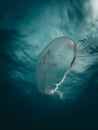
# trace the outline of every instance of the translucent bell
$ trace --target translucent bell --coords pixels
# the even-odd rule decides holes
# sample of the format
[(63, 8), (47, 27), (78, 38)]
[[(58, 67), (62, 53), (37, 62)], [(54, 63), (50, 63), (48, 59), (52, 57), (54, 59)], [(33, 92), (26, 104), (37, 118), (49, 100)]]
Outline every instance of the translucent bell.
[(43, 93), (48, 94), (50, 95), (55, 93), (62, 87), (62, 83), (64, 83), (66, 78), (70, 72), (75, 60), (76, 56), (76, 46), (74, 42), (70, 39), (65, 37), (61, 37), (54, 40), (49, 44), (48, 45), (43, 51), (40, 55), (38, 59), (37, 66), (37, 82), (39, 91)]

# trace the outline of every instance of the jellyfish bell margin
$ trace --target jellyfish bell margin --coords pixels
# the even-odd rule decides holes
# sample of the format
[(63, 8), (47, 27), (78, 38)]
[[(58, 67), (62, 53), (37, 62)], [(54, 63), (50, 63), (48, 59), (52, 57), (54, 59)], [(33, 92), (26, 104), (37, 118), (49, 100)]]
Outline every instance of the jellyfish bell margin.
[(64, 82), (66, 82), (66, 79), (71, 71), (72, 68), (74, 63), (75, 63), (76, 57), (76, 46), (75, 41), (74, 43), (72, 39), (65, 37), (61, 37), (57, 38), (47, 45), (43, 51), (41, 53), (38, 58), (36, 70), (37, 76), (37, 84), (38, 90), (42, 93), (49, 95), (58, 95), (60, 99), (63, 99), (64, 91), (60, 89), (62, 86), (62, 84), (65, 88)]

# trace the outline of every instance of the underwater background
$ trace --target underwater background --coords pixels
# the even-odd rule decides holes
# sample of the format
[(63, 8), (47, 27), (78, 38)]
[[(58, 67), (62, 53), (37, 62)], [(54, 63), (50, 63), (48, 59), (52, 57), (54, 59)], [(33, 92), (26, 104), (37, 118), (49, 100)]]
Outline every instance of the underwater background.
[[(81, 130), (98, 130), (98, 65), (98, 0), (35, 0), (0, 0), (0, 130), (24, 130), (22, 129), (31, 130), (53, 130), (64, 130), (76, 129)], [(76, 61), (69, 75), (65, 81), (65, 85), (62, 90), (64, 94), (64, 99), (62, 100), (55, 96), (48, 95), (44, 93), (40, 93), (39, 89), (37, 86), (36, 74), (36, 70), (38, 58), (43, 51), (45, 47), (51, 43), (55, 39), (62, 36), (68, 37), (72, 39), (76, 44), (77, 50), (77, 54)], [(41, 75), (41, 73), (38, 74)]]

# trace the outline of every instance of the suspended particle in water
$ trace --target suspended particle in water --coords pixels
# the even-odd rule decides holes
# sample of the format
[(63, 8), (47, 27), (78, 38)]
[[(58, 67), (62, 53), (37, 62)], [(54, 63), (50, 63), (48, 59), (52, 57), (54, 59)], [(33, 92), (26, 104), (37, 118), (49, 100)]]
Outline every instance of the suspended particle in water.
[(70, 39), (65, 37), (59, 37), (51, 42), (43, 51), (40, 55), (38, 59), (37, 66), (37, 82), (39, 91), (46, 94), (51, 95), (59, 92), (60, 87), (62, 87), (62, 85), (65, 81), (66, 78), (70, 72), (75, 61), (76, 57), (76, 46), (74, 42)]

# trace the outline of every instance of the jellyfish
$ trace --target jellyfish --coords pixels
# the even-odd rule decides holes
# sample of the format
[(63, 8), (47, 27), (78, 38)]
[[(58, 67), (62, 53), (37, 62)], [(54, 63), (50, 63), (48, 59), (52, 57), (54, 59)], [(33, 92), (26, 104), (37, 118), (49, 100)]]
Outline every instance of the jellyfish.
[(75, 63), (76, 55), (76, 45), (74, 41), (69, 38), (65, 37), (59, 37), (54, 40), (49, 44), (46, 47), (41, 53), (38, 59), (37, 64), (37, 82), (38, 90), (42, 93), (50, 95), (52, 95), (56, 93), (60, 96), (60, 94), (59, 90), (62, 86), (62, 85), (65, 81), (65, 80), (69, 74), (71, 70), (74, 63)]

